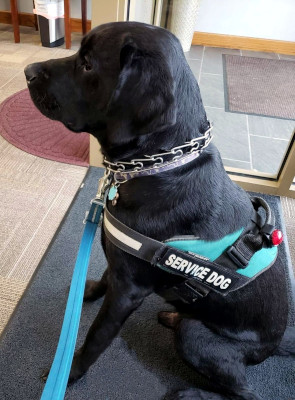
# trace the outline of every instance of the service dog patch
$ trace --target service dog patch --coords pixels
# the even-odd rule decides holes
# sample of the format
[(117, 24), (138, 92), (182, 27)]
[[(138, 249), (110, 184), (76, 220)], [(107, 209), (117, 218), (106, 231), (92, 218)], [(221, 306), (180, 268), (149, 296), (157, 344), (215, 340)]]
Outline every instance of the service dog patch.
[(162, 257), (158, 260), (157, 264), (162, 268), (168, 271), (188, 278), (193, 279), (219, 293), (225, 294), (234, 289), (239, 278), (235, 273), (199, 255), (192, 255), (188, 253), (181, 252), (176, 249), (168, 249)]

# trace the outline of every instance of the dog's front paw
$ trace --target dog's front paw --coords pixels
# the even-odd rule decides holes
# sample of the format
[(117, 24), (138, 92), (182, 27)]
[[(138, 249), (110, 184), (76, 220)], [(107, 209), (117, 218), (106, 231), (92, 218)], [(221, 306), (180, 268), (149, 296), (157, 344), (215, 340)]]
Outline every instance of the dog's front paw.
[(68, 384), (71, 384), (75, 382), (81, 378), (86, 372), (86, 370), (87, 369), (83, 368), (79, 351), (77, 352), (76, 352), (74, 357), (73, 360), (69, 377), (68, 382)]
[(83, 300), (86, 301), (91, 302), (96, 300), (104, 296), (106, 289), (106, 285), (101, 281), (87, 280), (86, 283), (84, 292), (84, 296)]

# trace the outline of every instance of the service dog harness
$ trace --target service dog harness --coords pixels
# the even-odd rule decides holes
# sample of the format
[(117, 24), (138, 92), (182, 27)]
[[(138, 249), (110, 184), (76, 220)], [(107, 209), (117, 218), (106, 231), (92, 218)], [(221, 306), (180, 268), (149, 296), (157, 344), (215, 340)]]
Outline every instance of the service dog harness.
[[(266, 201), (258, 197), (252, 197), (253, 214), (249, 225), (216, 241), (206, 241), (196, 237), (181, 237), (173, 238), (160, 242), (139, 233), (124, 224), (114, 217), (106, 206), (104, 214), (104, 230), (107, 237), (111, 242), (122, 250), (168, 272), (184, 278), (182, 283), (173, 287), (174, 292), (185, 302), (195, 302), (198, 298), (206, 296), (211, 290), (224, 296), (245, 286), (270, 267), (275, 262), (278, 252), (277, 245), (281, 243), (283, 239), (282, 232), (274, 228), (275, 220), (270, 208)], [(212, 140), (211, 130), (213, 126), (209, 125), (208, 129), (203, 136), (186, 143), (167, 152), (128, 162), (121, 161), (114, 163), (104, 160), (106, 167), (106, 174), (101, 182), (100, 191), (108, 192), (108, 197), (115, 206), (119, 198), (118, 188), (123, 183), (131, 179), (143, 176), (153, 175), (186, 164), (199, 156)], [(144, 163), (150, 163), (155, 162), (152, 166), (145, 167)], [(262, 209), (265, 213), (265, 219), (261, 214)], [(186, 154), (182, 151), (186, 149)]]
[[(282, 235), (280, 231), (274, 229), (272, 213), (267, 203), (261, 198), (252, 196), (253, 216), (249, 227), (241, 229), (228, 235), (217, 241), (207, 241), (191, 237), (179, 237), (160, 242), (136, 232), (115, 218), (106, 207), (104, 217), (104, 230), (107, 237), (112, 243), (124, 251), (150, 263), (154, 267), (158, 267), (168, 272), (184, 278), (182, 283), (173, 287), (174, 292), (185, 302), (194, 302), (201, 297), (205, 296), (211, 291), (216, 292), (224, 296), (245, 286), (270, 267), (275, 261), (277, 257), (277, 246), (282, 240)], [(267, 212), (264, 224), (258, 211), (261, 207)]]

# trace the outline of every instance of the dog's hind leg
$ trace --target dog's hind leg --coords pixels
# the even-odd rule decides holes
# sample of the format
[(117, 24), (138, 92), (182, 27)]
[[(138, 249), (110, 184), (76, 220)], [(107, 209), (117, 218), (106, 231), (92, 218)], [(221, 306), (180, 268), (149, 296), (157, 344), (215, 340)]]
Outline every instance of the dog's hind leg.
[(188, 390), (179, 391), (176, 393), (166, 396), (163, 400), (242, 400), (246, 399), (253, 400), (262, 400), (261, 396), (256, 395), (252, 392), (247, 391), (240, 391), (241, 395), (229, 395), (231, 394), (224, 395), (199, 389), (186, 389)]
[(105, 295), (107, 289), (108, 281), (107, 283), (108, 277), (108, 270), (106, 270), (103, 275), (101, 279), (102, 280), (97, 281), (91, 280), (87, 280), (86, 282), (84, 294), (84, 301), (94, 301), (99, 298), (100, 298)]
[(220, 336), (209, 329), (201, 322), (193, 319), (182, 319), (176, 332), (176, 342), (177, 348), (182, 357), (202, 375), (208, 378), (214, 389), (212, 391), (208, 391), (201, 389), (195, 389), (182, 390), (167, 397), (164, 399), (175, 400), (180, 399), (187, 400), (262, 400), (260, 396), (254, 393), (247, 384), (245, 372), (244, 355), (241, 342)]
[(287, 328), (282, 339), (280, 344), (274, 353), (274, 355), (287, 356), (295, 356), (295, 327), (293, 326), (291, 327), (287, 327)]
[(141, 304), (143, 300), (153, 290), (140, 288), (131, 282), (124, 280), (122, 275), (119, 279), (112, 277), (112, 284), (108, 285), (102, 306), (98, 314), (89, 330), (83, 345), (75, 354), (73, 361), (69, 379), (69, 382), (73, 382), (81, 377), (96, 360), (99, 356), (111, 343), (113, 339), (119, 332), (123, 324), (130, 314)]

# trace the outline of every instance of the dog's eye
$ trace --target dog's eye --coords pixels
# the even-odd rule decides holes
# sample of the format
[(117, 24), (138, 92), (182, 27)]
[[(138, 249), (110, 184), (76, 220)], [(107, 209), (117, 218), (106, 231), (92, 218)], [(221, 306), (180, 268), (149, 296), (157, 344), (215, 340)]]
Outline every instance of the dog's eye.
[(86, 63), (85, 63), (83, 67), (84, 69), (84, 71), (89, 71), (93, 68), (92, 67), (90, 64)]

